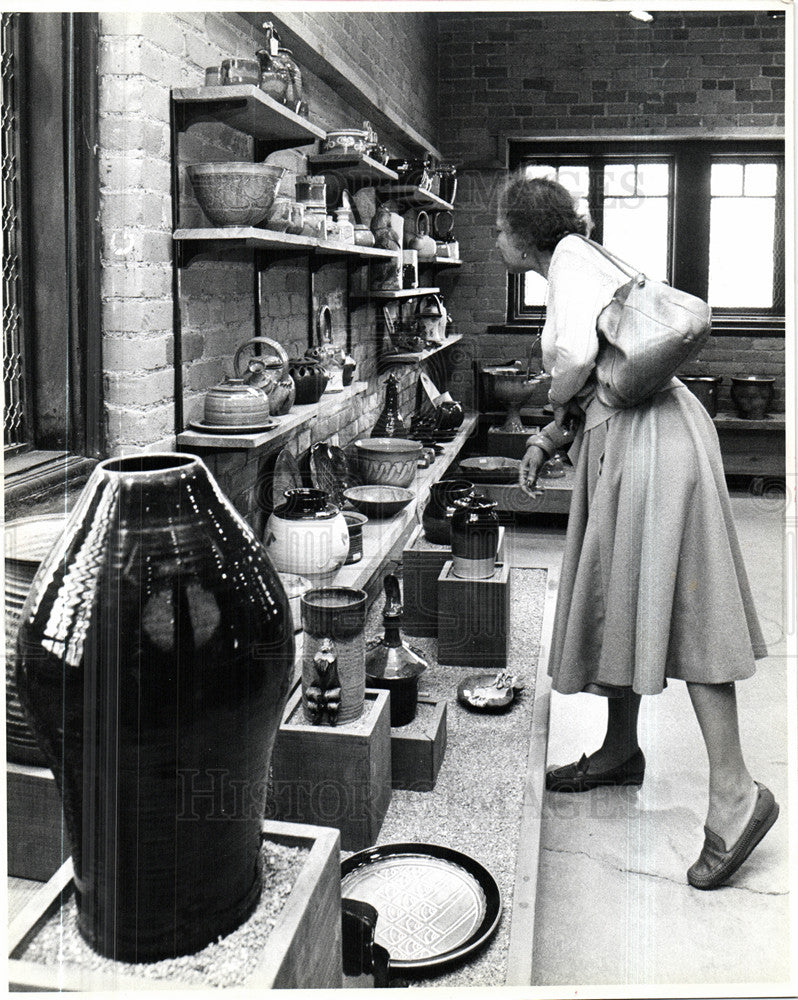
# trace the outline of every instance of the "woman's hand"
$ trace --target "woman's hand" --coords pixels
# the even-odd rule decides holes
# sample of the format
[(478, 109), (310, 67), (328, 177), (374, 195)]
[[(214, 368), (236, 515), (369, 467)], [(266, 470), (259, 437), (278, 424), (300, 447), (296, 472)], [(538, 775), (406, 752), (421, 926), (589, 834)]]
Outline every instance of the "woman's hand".
[(580, 406), (573, 399), (564, 404), (553, 404), (553, 409), (554, 419), (557, 425), (561, 430), (571, 434), (575, 434), (584, 416), (584, 414)]
[(518, 483), (523, 493), (531, 497), (540, 496), (540, 491), (536, 486), (539, 473), (541, 468), (548, 458), (547, 454), (538, 445), (532, 445), (526, 451), (520, 465)]

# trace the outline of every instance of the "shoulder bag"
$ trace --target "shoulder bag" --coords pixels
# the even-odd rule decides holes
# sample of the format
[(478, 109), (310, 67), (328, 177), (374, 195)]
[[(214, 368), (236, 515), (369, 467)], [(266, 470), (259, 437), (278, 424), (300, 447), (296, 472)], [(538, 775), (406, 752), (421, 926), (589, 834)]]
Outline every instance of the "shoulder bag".
[(711, 330), (711, 308), (702, 299), (653, 279), (637, 271), (600, 245), (583, 237), (591, 246), (632, 278), (617, 289), (611, 301), (599, 314), (596, 325), (599, 336), (599, 351), (596, 362), (597, 392), (600, 401), (612, 407), (627, 408), (638, 404), (664, 387), (684, 363), (698, 353), (708, 338)]

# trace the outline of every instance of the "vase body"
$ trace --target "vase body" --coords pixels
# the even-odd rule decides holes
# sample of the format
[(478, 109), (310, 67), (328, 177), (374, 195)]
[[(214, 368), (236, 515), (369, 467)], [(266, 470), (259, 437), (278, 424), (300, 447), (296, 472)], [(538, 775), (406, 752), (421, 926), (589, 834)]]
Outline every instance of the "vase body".
[(394, 375), (389, 374), (385, 383), (385, 398), (384, 405), (371, 431), (370, 437), (398, 437), (403, 438), (407, 437), (407, 429), (399, 405), (398, 381)]
[(16, 678), (16, 647), (20, 616), (39, 565), (47, 555), (64, 528), (66, 518), (60, 514), (21, 518), (5, 525), (5, 630), (6, 672), (6, 737), (7, 759), (14, 763), (45, 767), (49, 764), (29, 724), (19, 699)]
[(308, 358), (300, 358), (289, 361), (289, 371), (295, 386), (295, 403), (303, 405), (318, 402), (324, 392), (330, 376), (319, 361)]
[(775, 377), (755, 376), (742, 377), (732, 376), (731, 397), (735, 405), (739, 417), (745, 419), (762, 419), (766, 417), (775, 394)]
[(422, 515), (422, 525), (426, 539), (434, 544), (451, 545), (451, 520), (455, 510), (455, 501), (466, 497), (473, 491), (473, 484), (465, 479), (444, 479), (433, 484), (430, 489), (430, 496)]
[(491, 577), (495, 570), (499, 539), (499, 522), (495, 502), (478, 495), (471, 495), (455, 502), (455, 510), (451, 518), (452, 571), (455, 576), (468, 579), (483, 579)]
[(261, 544), (220, 491), (204, 464), (192, 455), (154, 454), (108, 460), (95, 468), (59, 540), (39, 570), (22, 615), (18, 680), (21, 698), (56, 776), (71, 844), (81, 934), (99, 953), (122, 961), (150, 961), (192, 952), (234, 929), (251, 914), (260, 896), (260, 834), (271, 750), (283, 710), (294, 657), (292, 622), (285, 591)]
[(723, 380), (721, 376), (680, 376), (680, 380), (687, 386), (706, 408), (710, 416), (714, 418), (717, 414), (718, 392)]
[[(367, 596), (364, 590), (344, 587), (329, 587), (310, 590), (301, 597), (301, 619), (304, 632), (302, 682), (304, 715), (310, 721), (316, 723), (341, 724), (354, 721), (362, 715), (365, 695), (365, 641), (364, 636)], [(325, 663), (325, 655), (336, 658), (335, 687), (326, 687), (320, 675), (320, 662)], [(318, 700), (333, 710), (324, 712), (317, 711)], [(317, 693), (314, 689), (321, 690), (322, 698), (312, 697)]]
[(267, 550), (275, 566), (280, 572), (303, 575), (324, 575), (334, 572), (345, 562), (349, 549), (349, 535), (347, 523), (339, 508), (329, 502), (327, 494), (321, 490), (305, 488), (285, 490), (285, 502), (277, 507), (268, 519), (264, 539)]

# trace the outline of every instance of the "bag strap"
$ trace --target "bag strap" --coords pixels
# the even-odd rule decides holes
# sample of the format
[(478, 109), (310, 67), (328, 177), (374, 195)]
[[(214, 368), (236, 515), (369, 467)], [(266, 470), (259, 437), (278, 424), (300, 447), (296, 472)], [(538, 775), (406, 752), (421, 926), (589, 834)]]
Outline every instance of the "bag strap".
[(576, 235), (587, 243), (600, 253), (607, 259), (621, 270), (626, 272), (629, 277), (635, 278), (642, 274), (640, 270), (627, 263), (610, 251), (605, 248), (600, 244), (578, 233), (571, 234)]

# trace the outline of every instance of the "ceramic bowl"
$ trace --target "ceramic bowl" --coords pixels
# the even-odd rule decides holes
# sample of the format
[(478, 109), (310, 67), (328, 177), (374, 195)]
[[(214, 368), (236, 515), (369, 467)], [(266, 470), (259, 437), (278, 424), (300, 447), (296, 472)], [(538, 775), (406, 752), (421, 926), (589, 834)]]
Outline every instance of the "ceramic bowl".
[(396, 486), (380, 485), (369, 485), (350, 488), (344, 491), (344, 496), (356, 509), (370, 518), (378, 519), (392, 517), (407, 506), (414, 499), (415, 495), (413, 491)]
[(355, 442), (359, 471), (363, 483), (408, 487), (414, 480), (423, 448), (420, 442), (402, 438), (374, 437), (361, 439)]
[(766, 417), (775, 394), (775, 378), (771, 376), (731, 376), (731, 397), (737, 411), (738, 416), (744, 419), (762, 419)]
[(352, 129), (328, 132), (326, 138), (322, 143), (322, 152), (366, 152), (368, 147), (368, 134), (365, 130)]
[(188, 172), (198, 201), (204, 213), (213, 224), (219, 226), (256, 226), (268, 217), (279, 184), (285, 172), (285, 167), (262, 163), (242, 162), (212, 162), (189, 165)]

